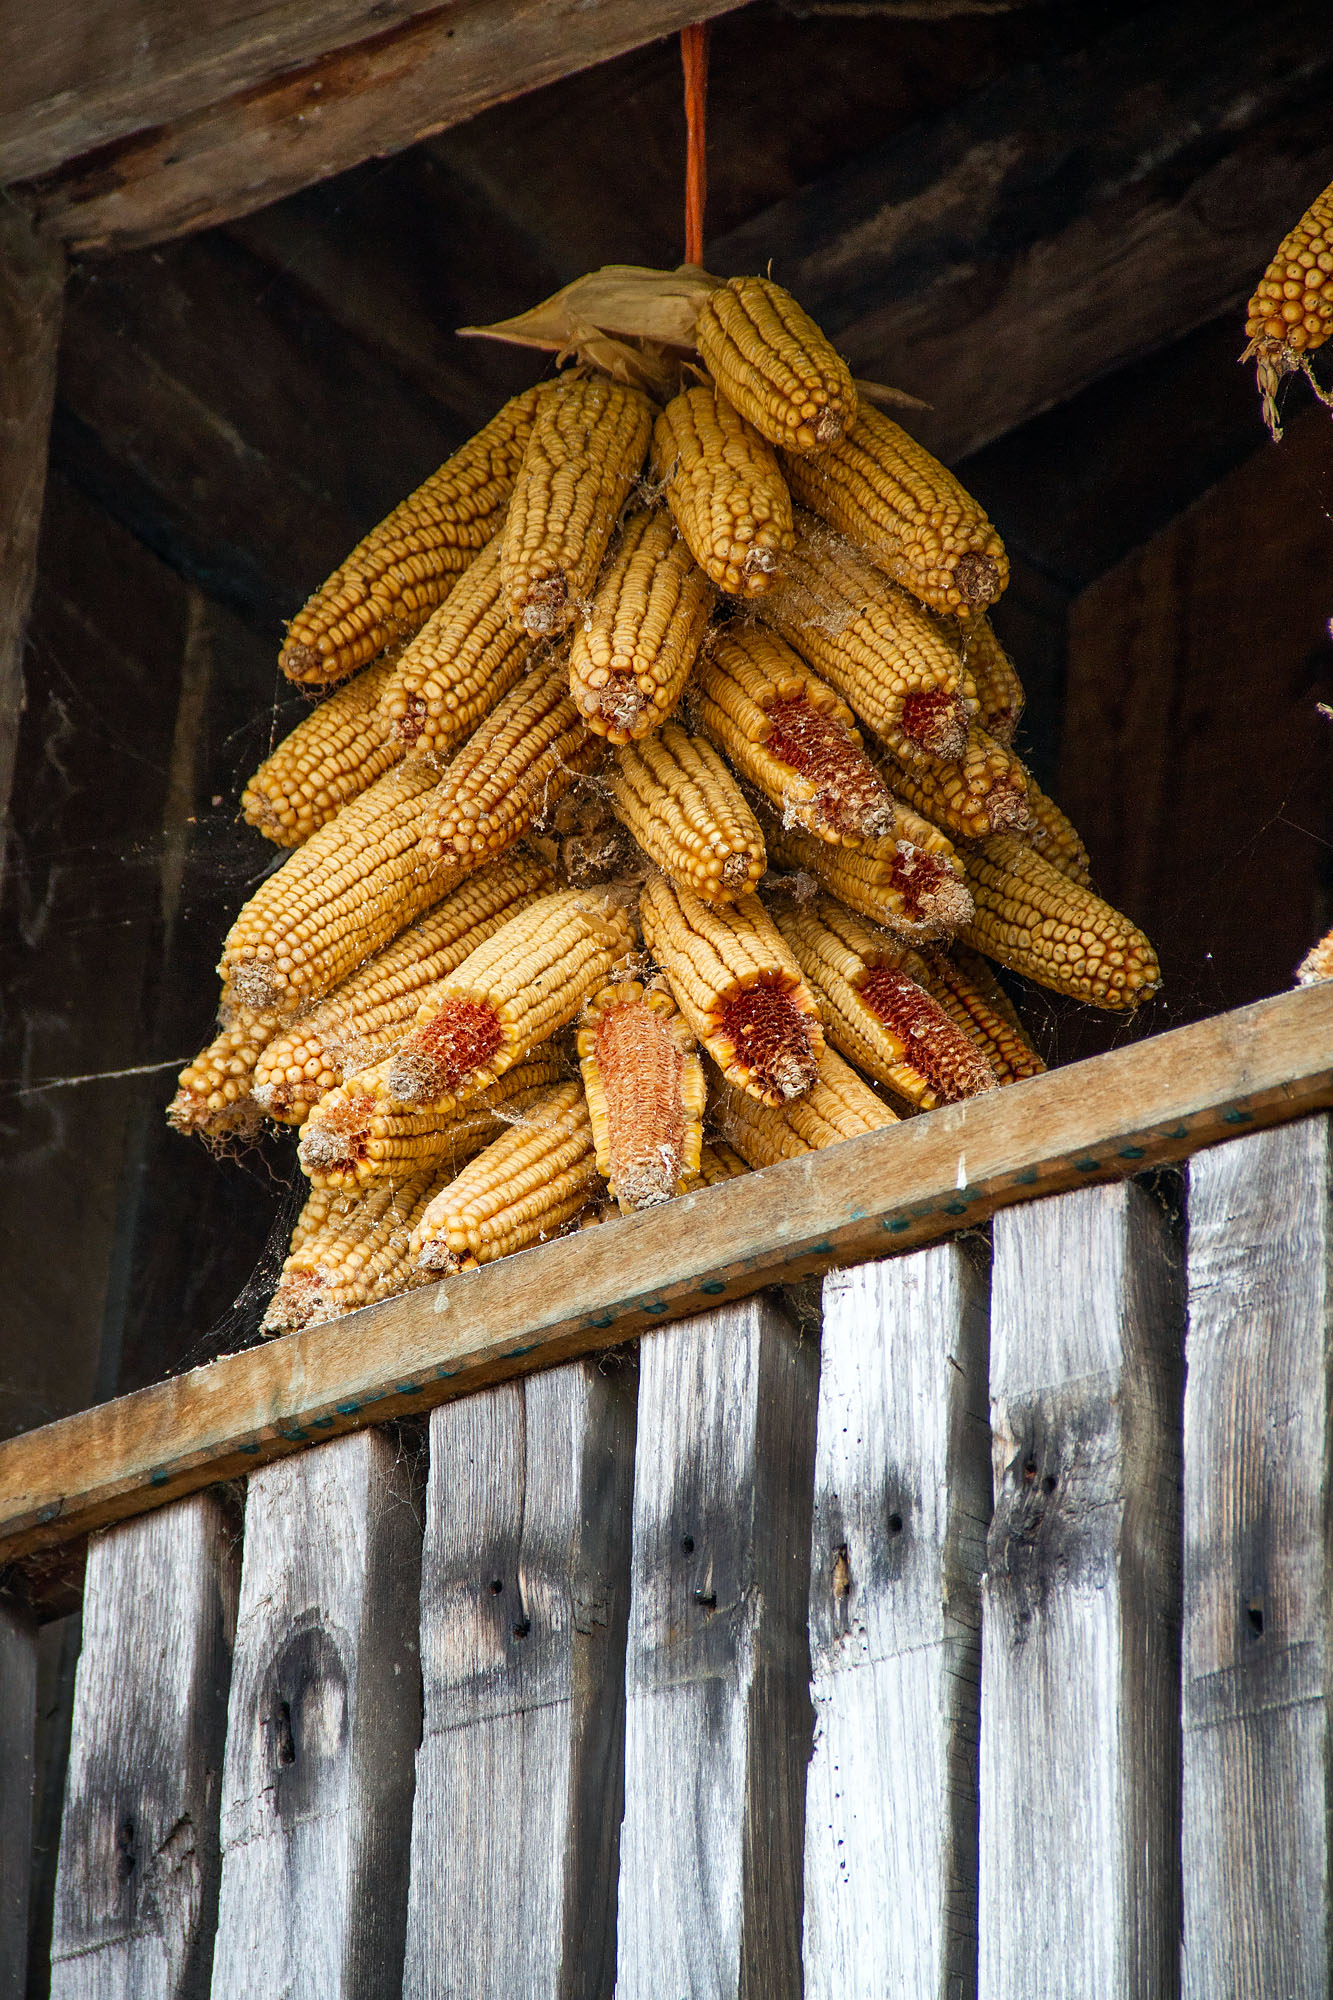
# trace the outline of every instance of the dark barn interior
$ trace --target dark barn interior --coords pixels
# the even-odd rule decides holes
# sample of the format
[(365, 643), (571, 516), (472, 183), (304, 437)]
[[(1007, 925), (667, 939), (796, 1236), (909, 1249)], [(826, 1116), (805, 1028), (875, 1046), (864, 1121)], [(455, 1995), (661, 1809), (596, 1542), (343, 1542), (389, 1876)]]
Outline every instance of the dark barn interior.
[[(1312, 2), (1018, 5), (996, 11), (755, 1), (715, 20), (710, 93), (707, 264), (720, 274), (768, 268), (818, 317), (861, 375), (903, 386), (931, 404), (911, 426), (974, 489), (1007, 541), (1014, 576), (994, 620), (1029, 689), (1021, 750), (1087, 838), (1099, 889), (1149, 931), (1163, 959), (1164, 991), (1129, 1023), (1014, 987), (1047, 1058), (1062, 1062), (1279, 991), (1329, 921), (1333, 429), (1302, 383), (1289, 388), (1281, 446), (1264, 429), (1251, 371), (1238, 366), (1245, 298), (1282, 233), (1333, 174), (1333, 14)], [(240, 782), (303, 708), (275, 667), (283, 622), (375, 521), (544, 365), (540, 357), (452, 333), (518, 311), (595, 265), (679, 262), (682, 123), (678, 46), (668, 37), (519, 97), (423, 141), (197, 231), (136, 243), (133, 222), (102, 223), (96, 154), (37, 190), (77, 247), (67, 295), (14, 785), (3, 918), (5, 1214), (0, 1436), (36, 1425), (224, 1350), (252, 1329), (242, 1299), (296, 1173), (287, 1141), (222, 1160), (164, 1128), (176, 1068), (211, 1034), (219, 938), (274, 854), (237, 816)], [(50, 1643), (51, 1713), (59, 1709), (57, 1630)], [(48, 1782), (48, 1836), (58, 1814), (58, 1773)]]

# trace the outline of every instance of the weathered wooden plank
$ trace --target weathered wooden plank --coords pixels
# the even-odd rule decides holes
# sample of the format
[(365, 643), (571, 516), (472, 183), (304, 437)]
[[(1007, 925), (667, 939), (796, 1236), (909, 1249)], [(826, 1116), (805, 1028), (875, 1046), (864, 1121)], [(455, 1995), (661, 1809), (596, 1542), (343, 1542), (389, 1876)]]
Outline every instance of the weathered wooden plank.
[(34, 187), (46, 227), (83, 248), (129, 248), (246, 214), (371, 156), (393, 152), (504, 100), (727, 9), (716, 0), (556, 0), (516, 9), (511, 0), (449, 0), (373, 36), (176, 116), (162, 118), (94, 152)]
[(806, 1792), (804, 1969), (806, 2000), (879, 2000), (887, 1993), (950, 2000), (975, 1992), (980, 1583), (990, 1498), (985, 1281), (960, 1246), (945, 1243), (902, 1258), (834, 1272), (824, 1282), (809, 1623), (816, 1733)]
[(800, 1920), (804, 1777), (811, 1727), (805, 1630), (817, 1352), (766, 1300), (754, 1300), (695, 1318), (641, 1347), (630, 1617), (626, 1664), (625, 1814), (621, 1835), (616, 2000), (795, 2000), (801, 1991)]
[(991, 1298), (991, 1384), (995, 1501), (983, 1589), (979, 1931), (979, 1990), (982, 2000), (1012, 2000), (1033, 1990), (1125, 2000), (1174, 1993), (1179, 1930), (1179, 1408), (1183, 1307), (1178, 1255), (1166, 1216), (1142, 1189), (1125, 1184), (1031, 1205), (996, 1218)]
[(1323, 1116), (1232, 1143), (1192, 1165), (1189, 1176), (1189, 1315), (1184, 1442), (1185, 1545), (1183, 1890), (1185, 1999), (1327, 2000), (1333, 1959), (1333, 1910), (1330, 1906), (1330, 1593), (1329, 1514), (1330, 1324), (1330, 1121)]
[(276, 1992), (301, 2000), (396, 2000), (400, 1993), (414, 1756), (420, 1715), (416, 1604), (421, 1539), (409, 1468), (393, 1439), (369, 1430), (254, 1475), (247, 1487), (243, 1562), (222, 1783), (222, 1871), (211, 2000), (267, 2000)]
[(613, 1990), (616, 1867), (622, 1795), (624, 1646), (629, 1593), (630, 1498), (634, 1456), (634, 1369), (581, 1362), (448, 1406), (431, 1417), (427, 1530), (422, 1569), (421, 1637), (425, 1717), (418, 1766), (404, 2000), (598, 2000)]
[(0, 2000), (22, 2000), (26, 1987), (29, 1902), (34, 1807), (37, 1647), (35, 1622), (27, 1612), (0, 1601)]
[(1333, 986), (1294, 991), (861, 1138), (489, 1266), (320, 1327), (268, 1343), (0, 1444), (0, 1560), (48, 1547), (349, 1427), (361, 1427), (618, 1342), (716, 1301), (947, 1236), (1013, 1203), (1176, 1160), (1243, 1129), (1286, 1120), (1333, 1101)]
[(200, 1495), (98, 1538), (90, 1548), (56, 1891), (51, 1986), (52, 2000), (197, 2000), (208, 1993), (219, 1876), (218, 1809), (239, 1559), (236, 1519), (215, 1496)]
[(22, 643), (34, 583), (38, 532), (41, 519), (64, 282), (64, 255), (58, 245), (37, 235), (27, 210), (15, 201), (0, 203), (0, 877), (4, 869), (8, 809), (23, 698)]

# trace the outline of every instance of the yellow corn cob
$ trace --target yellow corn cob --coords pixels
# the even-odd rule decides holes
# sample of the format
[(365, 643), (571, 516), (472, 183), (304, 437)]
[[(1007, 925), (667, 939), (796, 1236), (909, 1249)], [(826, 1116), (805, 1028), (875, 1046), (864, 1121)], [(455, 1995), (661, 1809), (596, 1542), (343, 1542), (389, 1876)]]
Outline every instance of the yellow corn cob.
[(1029, 830), (1034, 822), (1027, 794), (1028, 776), (1019, 760), (974, 721), (969, 731), (965, 753), (958, 762), (896, 767), (889, 776), (894, 790), (917, 812), (961, 839), (982, 839), (994, 834)]
[(762, 835), (732, 776), (713, 747), (701, 738), (690, 738), (680, 726), (670, 723), (658, 734), (620, 749), (607, 779), (614, 811), (646, 854), (677, 883), (711, 902), (730, 902), (754, 887), (767, 866)]
[(605, 983), (614, 964), (636, 948), (633, 927), (623, 908), (593, 891), (567, 890), (545, 897), (503, 925), (425, 998), (412, 1030), (387, 1066), (388, 1087), (403, 1104), (438, 1102), (471, 1096), (573, 1020), (585, 1000)]
[(530, 665), (534, 640), (510, 626), (502, 581), (499, 535), (491, 540), (456, 587), (404, 651), (380, 698), (381, 722), (386, 734), (413, 757), (443, 764), (498, 703)]
[(762, 1102), (780, 1104), (811, 1087), (824, 1043), (816, 1004), (789, 949), (755, 895), (745, 895), (734, 904), (719, 909), (661, 876), (652, 876), (644, 887), (639, 910), (645, 943), (665, 972), (685, 1019), (729, 1080)]
[(342, 984), (315, 1012), (288, 1026), (267, 1045), (255, 1069), (253, 1095), (265, 1114), (291, 1125), (302, 1125), (312, 1107), (349, 1075), (372, 1066), (391, 1053), (414, 1025), (422, 999), (434, 984), (448, 976), (482, 942), (549, 888), (554, 872), (544, 860), (520, 848), (464, 880), (429, 912)]
[(670, 401), (655, 422), (651, 458), (683, 540), (697, 563), (719, 589), (731, 595), (755, 595), (768, 588), (779, 556), (793, 547), (792, 502), (772, 447), (724, 398), (705, 385), (687, 389)]
[(1003, 1085), (1042, 1073), (1046, 1066), (1028, 1038), (1009, 999), (985, 959), (955, 943), (947, 954), (933, 954), (925, 961), (924, 984), (935, 999), (979, 1049)]
[(620, 745), (655, 731), (673, 711), (686, 684), (705, 633), (713, 599), (712, 588), (674, 532), (669, 515), (661, 511), (631, 513), (599, 583), (588, 619), (575, 633), (570, 650), (571, 695), (588, 728)]
[(894, 834), (853, 848), (832, 846), (795, 828), (783, 828), (769, 815), (760, 815), (770, 860), (793, 872), (811, 875), (847, 907), (909, 940), (920, 941), (952, 934), (970, 919), (973, 905), (960, 863), (947, 839), (928, 823), (901, 807)]
[(779, 1108), (760, 1103), (724, 1080), (717, 1087), (712, 1100), (712, 1115), (721, 1132), (752, 1168), (760, 1169), (899, 1122), (897, 1116), (850, 1067), (829, 1049), (819, 1058), (817, 1078), (806, 1094)]
[(566, 377), (549, 389), (525, 451), (503, 533), (502, 561), (509, 612), (514, 625), (538, 636), (564, 632), (589, 597), (616, 524), (644, 463), (652, 426), (652, 405), (641, 391), (595, 375)]
[(795, 551), (784, 559), (776, 586), (756, 603), (759, 616), (816, 668), (904, 763), (961, 757), (965, 750), (968, 715), (960, 691), (960, 657), (928, 613), (866, 561), (854, 547), (802, 510), (797, 510)]
[(782, 287), (762, 277), (738, 277), (712, 292), (699, 313), (695, 338), (703, 361), (729, 402), (770, 442), (798, 453), (819, 452), (835, 444), (857, 415), (857, 396), (850, 370), (815, 323)]
[(940, 624), (947, 638), (959, 648), (965, 672), (978, 705), (978, 719), (998, 743), (1011, 747), (1025, 703), (1023, 687), (1013, 663), (997, 638), (988, 618), (979, 614), (960, 629), (955, 623)]
[(380, 695), (393, 669), (392, 659), (373, 666), (330, 695), (285, 738), (253, 774), (240, 796), (244, 819), (280, 847), (296, 847), (334, 817), (337, 812), (401, 759), (404, 746), (387, 738), (378, 709)]
[(1132, 1010), (1160, 986), (1160, 968), (1151, 944), (1137, 926), (1087, 889), (1072, 882), (1016, 836), (1000, 836), (980, 844), (967, 855), (968, 876), (976, 911), (962, 934), (973, 947), (1044, 986), (1108, 1010)]
[(798, 823), (822, 840), (851, 846), (892, 832), (898, 812), (888, 789), (866, 753), (851, 710), (775, 635), (756, 628), (720, 632), (698, 661), (692, 698), (697, 723), (742, 777), (755, 786), (786, 821)]
[(414, 1263), (409, 1251), (411, 1228), (440, 1185), (446, 1170), (434, 1164), (395, 1183), (352, 1194), (330, 1189), (313, 1189), (304, 1206), (279, 1283), (261, 1323), (261, 1332), (272, 1334), (294, 1331), (310, 1324), (321, 1323), (431, 1281)]
[(540, 385), (508, 401), (495, 417), (362, 541), (291, 622), (279, 665), (290, 680), (322, 684), (346, 678), (394, 641), (414, 634), (500, 525), (537, 412), (551, 385)]
[(776, 911), (777, 923), (821, 1005), (826, 1036), (847, 1060), (922, 1110), (994, 1089), (998, 1080), (990, 1065), (925, 988), (926, 968), (915, 954), (897, 945), (830, 898), (820, 897), (803, 907), (789, 905)]
[(413, 1253), (423, 1270), (451, 1272), (489, 1262), (552, 1236), (580, 1212), (596, 1182), (597, 1169), (591, 1122), (581, 1083), (571, 1081), (544, 1092), (528, 1106), (522, 1119), (470, 1163), (425, 1209), (412, 1232)]
[(261, 1108), (252, 1095), (256, 1068), (260, 1057), (284, 1023), (283, 1015), (235, 1006), (209, 1045), (180, 1073), (177, 1092), (166, 1112), (168, 1123), (184, 1134), (196, 1133), (213, 1145), (256, 1138), (263, 1122)]
[(407, 1175), (429, 1167), (438, 1172), (461, 1164), (491, 1142), (534, 1096), (554, 1083), (561, 1073), (561, 1060), (551, 1049), (544, 1049), (509, 1069), (503, 1077), (461, 1104), (454, 1097), (416, 1108), (401, 1104), (387, 1086), (387, 1061), (353, 1075), (319, 1102), (304, 1126), (298, 1150), (300, 1165), (314, 1186), (335, 1189), (367, 1188), (387, 1182), (396, 1184)]
[(577, 1040), (578, 1056), (595, 1142), (597, 1167), (625, 1214), (671, 1199), (685, 1179), (700, 1172), (705, 1084), (694, 1040), (666, 988), (628, 981), (602, 989), (588, 1004)]
[(586, 730), (569, 694), (567, 654), (562, 648), (533, 668), (499, 703), (449, 765), (426, 814), (420, 855), (428, 867), (455, 864), (478, 865), (508, 848), (560, 798), (577, 776), (593, 770), (603, 754), (602, 740)]
[(1247, 309), (1246, 332), (1251, 341), (1241, 359), (1255, 358), (1265, 417), (1275, 438), (1281, 436), (1275, 398), (1280, 382), (1287, 373), (1302, 370), (1324, 402), (1331, 399), (1314, 383), (1306, 356), (1326, 342), (1333, 330), (1333, 188), (1332, 184), (1319, 195), (1282, 242), (1259, 283)]
[(1091, 864), (1087, 849), (1072, 823), (1054, 801), (1037, 786), (1030, 773), (1026, 773), (1026, 797), (1033, 824), (1028, 836), (1034, 849), (1070, 880), (1086, 888), (1091, 882)]
[(865, 550), (875, 564), (922, 602), (941, 612), (966, 612), (996, 600), (1008, 581), (1008, 564), (1002, 541), (979, 505), (946, 468), (888, 416), (862, 403), (854, 423), (838, 443), (816, 456), (789, 456), (783, 466), (795, 498)]
[(402, 764), (387, 772), (289, 857), (244, 906), (225, 939), (219, 970), (239, 1004), (290, 1012), (305, 1003), (322, 997), (455, 885), (462, 871), (423, 868), (418, 849), (436, 776), (420, 764)]
[(1309, 985), (1323, 982), (1333, 977), (1333, 930), (1319, 939), (1304, 956), (1296, 969), (1295, 980), (1299, 985)]
[(681, 1193), (691, 1193), (748, 1174), (751, 1170), (746, 1161), (731, 1147), (721, 1140), (714, 1140), (703, 1143), (698, 1173), (688, 1177), (682, 1182)]

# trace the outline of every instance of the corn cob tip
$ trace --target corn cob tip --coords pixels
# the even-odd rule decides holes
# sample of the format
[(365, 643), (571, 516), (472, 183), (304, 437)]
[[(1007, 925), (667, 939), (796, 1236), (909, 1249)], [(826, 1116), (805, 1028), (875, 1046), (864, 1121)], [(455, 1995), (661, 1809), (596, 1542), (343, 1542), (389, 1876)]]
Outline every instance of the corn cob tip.
[(318, 674), (322, 658), (315, 648), (302, 642), (287, 640), (279, 652), (279, 667), (286, 677), (295, 682), (307, 681)]
[(184, 1136), (200, 1137), (213, 1151), (226, 1152), (256, 1141), (262, 1131), (263, 1113), (253, 1094), (248, 1092), (220, 1106), (204, 1100), (186, 1088), (180, 1088), (175, 1094), (165, 1113), (167, 1124)]
[(977, 552), (966, 552), (959, 558), (954, 570), (955, 584), (966, 605), (973, 609), (981, 608), (997, 599), (1001, 593), (1002, 583), (1000, 567), (992, 556)]
[(387, 1075), (388, 1088), (401, 1103), (413, 1104), (431, 1101), (457, 1088), (466, 1078), (486, 1064), (501, 1048), (504, 1034), (493, 1006), (462, 996), (446, 1000), (432, 1020), (415, 1030), (408, 1043), (392, 1058)]
[(313, 1321), (318, 1321), (326, 1316), (323, 1310), (325, 1287), (321, 1278), (314, 1272), (300, 1271), (283, 1278), (273, 1295), (260, 1323), (260, 1333), (275, 1335), (299, 1331)]

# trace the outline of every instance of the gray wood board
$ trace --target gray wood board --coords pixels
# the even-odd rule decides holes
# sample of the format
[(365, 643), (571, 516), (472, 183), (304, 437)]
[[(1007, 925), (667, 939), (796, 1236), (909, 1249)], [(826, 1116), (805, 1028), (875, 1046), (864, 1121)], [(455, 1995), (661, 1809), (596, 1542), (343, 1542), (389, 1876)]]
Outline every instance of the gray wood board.
[(211, 2000), (397, 2000), (401, 1985), (413, 1764), (420, 1716), (416, 1621), (421, 1536), (408, 1463), (382, 1431), (368, 1431), (264, 1470), (250, 1480), (246, 1499), (245, 1546), (222, 1789), (222, 1880)]
[(801, 1990), (800, 1925), (804, 1777), (810, 1739), (806, 1616), (817, 1352), (762, 1298), (689, 1319), (641, 1346), (631, 1605), (626, 1671), (626, 1771), (619, 1896), (617, 2000), (793, 2000)]
[(985, 2000), (1012, 2000), (1039, 1990), (1051, 2000), (1154, 2000), (1176, 1992), (1179, 1921), (1179, 1401), (1182, 1334), (1180, 1260), (1167, 1218), (1143, 1190), (1128, 1184), (1067, 1194), (996, 1218), (991, 1300), (991, 1385), (995, 1505), (983, 1592), (978, 1990)]
[(623, 1679), (634, 1444), (634, 1365), (583, 1361), (443, 1407), (433, 1414), (421, 1600), (424, 1725), (418, 1759), (405, 1994), (409, 2000), (607, 2000), (613, 1986), (616, 1858), (623, 1789)]
[(805, 2000), (877, 2000), (894, 1993), (920, 2000), (962, 2000), (976, 1985), (977, 1760), (980, 1660), (979, 1584), (990, 1498), (985, 1281), (957, 1244), (941, 1244), (897, 1260), (836, 1271), (825, 1279), (809, 1608), (816, 1734), (805, 1801)]
[(1188, 2000), (1324, 2000), (1330, 1991), (1329, 1480), (1329, 1120), (1322, 1116), (1234, 1142), (1192, 1164), (1189, 1179), (1189, 1320), (1184, 1427), (1184, 1992)]
[(27, 1612), (0, 1601), (0, 2000), (20, 2000), (25, 1992), (34, 1804), (37, 1645), (35, 1623)]
[(205, 2000), (209, 1986), (220, 1867), (217, 1826), (231, 1648), (235, 1626), (239, 1549), (236, 1518), (215, 1496), (203, 1493), (93, 1539), (87, 1560), (83, 1623), (56, 1890), (50, 1992), (53, 2000)]

